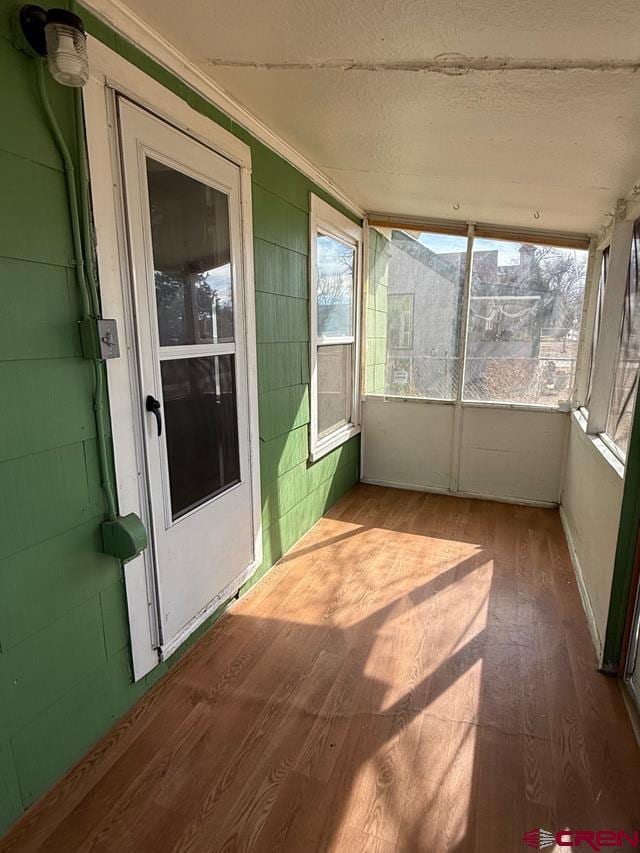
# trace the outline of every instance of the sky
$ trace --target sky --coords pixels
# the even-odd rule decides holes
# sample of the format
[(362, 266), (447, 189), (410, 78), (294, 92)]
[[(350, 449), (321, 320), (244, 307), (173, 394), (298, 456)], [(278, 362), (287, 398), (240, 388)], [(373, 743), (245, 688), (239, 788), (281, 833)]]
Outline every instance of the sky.
[(217, 291), (218, 298), (222, 304), (231, 304), (232, 296), (232, 279), (230, 262), (215, 268), (209, 270), (204, 273), (205, 278), (208, 285)]
[[(466, 252), (466, 237), (429, 233), (422, 232), (419, 237), (419, 241), (437, 254), (453, 252)], [(476, 251), (498, 250), (498, 264), (502, 266), (515, 264), (519, 264), (519, 243), (493, 240), (484, 238), (479, 238), (474, 241), (474, 247)]]
[(353, 262), (353, 249), (327, 235), (319, 235), (317, 241), (317, 262), (324, 275), (339, 274), (350, 280), (351, 265)]

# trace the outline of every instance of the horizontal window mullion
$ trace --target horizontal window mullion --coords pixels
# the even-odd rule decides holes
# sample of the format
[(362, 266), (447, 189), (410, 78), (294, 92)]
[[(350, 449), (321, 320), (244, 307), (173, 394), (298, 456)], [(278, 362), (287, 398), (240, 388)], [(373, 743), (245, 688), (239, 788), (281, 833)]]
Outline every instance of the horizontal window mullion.
[(236, 354), (236, 346), (234, 342), (229, 343), (219, 344), (190, 345), (170, 347), (160, 347), (158, 353), (160, 361), (168, 360), (198, 358), (201, 357)]
[(344, 345), (350, 345), (355, 343), (355, 336), (348, 336), (350, 337), (322, 338), (316, 338), (316, 344), (319, 348), (321, 346)]
[(340, 233), (337, 229), (333, 230), (330, 228), (325, 226), (319, 225), (317, 229), (317, 234), (329, 237), (337, 241), (348, 248), (355, 250), (357, 249), (357, 241), (347, 238), (344, 234)]

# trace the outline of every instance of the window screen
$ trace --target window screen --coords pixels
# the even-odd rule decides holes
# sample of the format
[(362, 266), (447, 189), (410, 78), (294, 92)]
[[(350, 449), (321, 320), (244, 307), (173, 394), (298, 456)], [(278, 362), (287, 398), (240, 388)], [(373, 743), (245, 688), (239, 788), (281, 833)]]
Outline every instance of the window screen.
[(625, 292), (625, 298), (615, 374), (607, 420), (606, 433), (615, 443), (624, 455), (627, 451), (638, 384), (638, 370), (640, 362), (640, 274), (639, 267), (640, 245), (640, 218), (634, 224), (629, 266)]
[(459, 373), (459, 349), (460, 327), (467, 246), (467, 238), (447, 235), (393, 229), (386, 249), (385, 260), (386, 268), (380, 272), (387, 282), (388, 294), (386, 305), (376, 302), (376, 318), (378, 325), (386, 323), (386, 351), (383, 392), (390, 396), (443, 399), (455, 399)]
[(578, 345), (587, 259), (587, 251), (488, 239), (475, 239), (473, 250), (463, 398), (470, 401), (507, 402), (551, 406), (557, 406), (570, 398), (573, 383)]

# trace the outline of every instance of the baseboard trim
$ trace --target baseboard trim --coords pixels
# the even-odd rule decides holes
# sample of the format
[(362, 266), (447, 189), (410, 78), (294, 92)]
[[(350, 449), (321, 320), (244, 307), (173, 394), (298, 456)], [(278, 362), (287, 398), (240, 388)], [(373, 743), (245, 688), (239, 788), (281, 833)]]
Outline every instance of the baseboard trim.
[(560, 518), (567, 543), (576, 580), (587, 622), (594, 646), (596, 650), (599, 667), (602, 663), (603, 653), (603, 645), (598, 631), (597, 624), (588, 592), (581, 568), (572, 534), (570, 525), (563, 506), (560, 505), (559, 510)]
[(544, 501), (495, 495), (487, 493), (477, 493), (461, 491), (453, 491), (447, 488), (385, 481), (361, 477), (361, 482), (366, 484), (437, 494), (441, 494), (458, 497), (482, 500), (487, 500), (515, 505), (530, 506), (535, 506), (543, 508), (558, 508), (558, 503), (551, 501)]

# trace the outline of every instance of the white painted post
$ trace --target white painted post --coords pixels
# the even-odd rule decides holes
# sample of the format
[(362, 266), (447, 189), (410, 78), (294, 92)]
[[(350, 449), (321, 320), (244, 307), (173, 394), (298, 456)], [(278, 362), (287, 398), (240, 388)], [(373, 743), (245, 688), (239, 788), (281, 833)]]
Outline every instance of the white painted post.
[(450, 492), (457, 492), (459, 487), (459, 478), (462, 442), (462, 399), (464, 386), (466, 358), (467, 332), (470, 299), (472, 264), (472, 258), (475, 226), (472, 222), (468, 227), (467, 234), (468, 242), (465, 263), (465, 271), (458, 352), (459, 364), (452, 433), (450, 473)]

